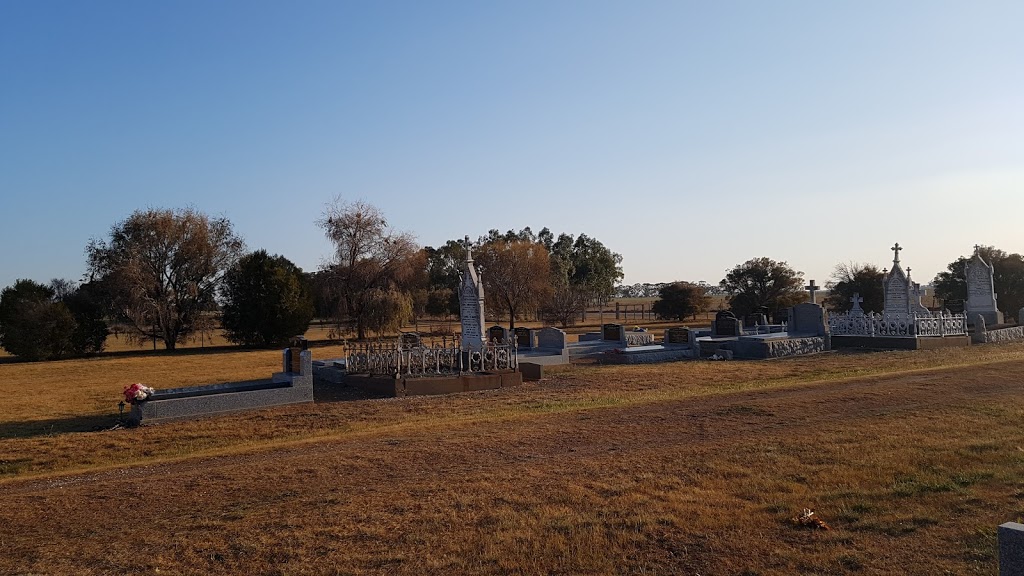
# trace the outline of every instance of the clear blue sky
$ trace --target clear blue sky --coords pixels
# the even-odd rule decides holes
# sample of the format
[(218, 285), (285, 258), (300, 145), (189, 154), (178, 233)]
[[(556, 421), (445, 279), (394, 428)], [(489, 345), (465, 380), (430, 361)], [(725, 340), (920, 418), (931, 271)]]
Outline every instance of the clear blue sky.
[(595, 236), (623, 256), (627, 283), (681, 279), (717, 282), (731, 266), (758, 255), (786, 261), (821, 284), (840, 260), (890, 265), (892, 243), (903, 244), (902, 261), (924, 282), (978, 242), (1024, 253), (1024, 2), (858, 1), (645, 2), (555, 1), (473, 2), (97, 1), (0, 0), (0, 287), (19, 279), (78, 278), (84, 270), (84, 246), (137, 208), (188, 206), (229, 217), (250, 248), (282, 254), (311, 271), (331, 252), (314, 221), (333, 196), (370, 201), (425, 245), (522, 226)]

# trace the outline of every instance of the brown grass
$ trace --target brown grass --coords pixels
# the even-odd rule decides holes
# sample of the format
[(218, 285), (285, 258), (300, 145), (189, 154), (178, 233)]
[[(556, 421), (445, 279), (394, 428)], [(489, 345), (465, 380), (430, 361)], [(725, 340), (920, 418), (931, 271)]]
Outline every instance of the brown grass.
[[(89, 417), (110, 425), (121, 385), (138, 379), (158, 387), (264, 376), (278, 366), (279, 351), (105, 359), (0, 366), (0, 409), (9, 423), (0, 426), (0, 527), (1, 554), (0, 573), (255, 573), (278, 574), (362, 573), (915, 574), (986, 574), (994, 571), (994, 527), (1024, 515), (1019, 479), (1024, 467), (1024, 398), (1020, 393), (1024, 345), (1011, 345), (917, 353), (835, 354), (781, 361), (568, 368), (543, 382), (508, 390), (443, 397), (330, 402), (110, 432), (67, 433)], [(805, 507), (814, 508), (834, 529), (828, 532), (795, 529), (786, 521)]]

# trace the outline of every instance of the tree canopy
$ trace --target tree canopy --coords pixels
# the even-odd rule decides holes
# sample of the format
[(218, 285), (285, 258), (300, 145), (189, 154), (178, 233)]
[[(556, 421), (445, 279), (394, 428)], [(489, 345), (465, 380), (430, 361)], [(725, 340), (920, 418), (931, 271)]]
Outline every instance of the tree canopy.
[(304, 334), (313, 316), (313, 301), (307, 281), (301, 270), (290, 261), (282, 256), (271, 256), (264, 250), (258, 250), (243, 257), (226, 273), (221, 291), (222, 303), (222, 325), (229, 340), (246, 345), (267, 346), (283, 344), (292, 336)]
[(445, 244), (437, 248), (429, 247), (424, 248), (424, 254), (426, 261), (427, 285), (427, 294), (426, 312), (436, 316), (459, 315), (459, 309), (458, 285), (460, 281), (461, 267), (466, 255), (466, 248), (465, 243), (457, 240), (448, 240)]
[(708, 310), (710, 306), (710, 298), (706, 293), (705, 288), (693, 283), (680, 281), (663, 285), (659, 292), (659, 299), (653, 303), (652, 310), (659, 318), (682, 320)]
[(514, 329), (516, 316), (528, 310), (534, 310), (548, 298), (551, 289), (550, 276), (550, 262), (548, 252), (542, 244), (527, 240), (499, 238), (482, 244), (474, 258), (481, 271), (481, 276), (488, 308), (508, 313), (510, 329)]
[[(1009, 317), (1017, 316), (1020, 308), (1024, 306), (1024, 256), (1016, 253), (1011, 254), (992, 246), (978, 246), (977, 251), (985, 261), (993, 266), (993, 288), (998, 297), (997, 307)], [(967, 296), (966, 279), (966, 266), (973, 254), (959, 257), (948, 265), (946, 270), (938, 273), (933, 281), (935, 295), (943, 300), (946, 306), (953, 310), (962, 311)]]
[(785, 262), (778, 262), (766, 257), (750, 259), (728, 271), (726, 276), (720, 283), (721, 288), (729, 295), (729, 308), (740, 317), (765, 309), (775, 317), (779, 317), (783, 310), (807, 299), (802, 287), (804, 274), (794, 270)]
[(136, 339), (156, 338), (162, 341), (167, 349), (173, 349), (195, 330), (204, 321), (203, 314), (216, 309), (215, 297), (223, 275), (238, 259), (244, 248), (244, 243), (234, 232), (230, 221), (225, 218), (212, 218), (191, 208), (177, 210), (165, 209), (140, 210), (113, 226), (108, 240), (92, 239), (87, 248), (90, 275), (103, 282), (109, 292), (112, 309), (120, 320), (128, 323)]
[(27, 360), (39, 360), (63, 356), (70, 348), (70, 334), (74, 327), (74, 323), (70, 313), (65, 307), (54, 303), (54, 292), (48, 287), (30, 280), (18, 279), (14, 285), (6, 288), (0, 294), (0, 346), (12, 354)]
[(860, 306), (866, 311), (881, 312), (884, 306), (883, 277), (883, 272), (873, 264), (850, 263), (838, 263), (825, 287), (830, 291), (825, 300), (826, 308), (841, 312), (849, 311), (852, 307), (852, 297), (856, 293), (864, 299)]
[(335, 246), (334, 259), (326, 267), (331, 284), (337, 292), (336, 302), (339, 308), (334, 316), (338, 320), (346, 318), (354, 322), (358, 338), (365, 339), (367, 330), (400, 324), (412, 316), (411, 292), (425, 265), (421, 260), (420, 252), (411, 234), (391, 229), (380, 209), (364, 201), (347, 202), (337, 198), (325, 211), (317, 223)]

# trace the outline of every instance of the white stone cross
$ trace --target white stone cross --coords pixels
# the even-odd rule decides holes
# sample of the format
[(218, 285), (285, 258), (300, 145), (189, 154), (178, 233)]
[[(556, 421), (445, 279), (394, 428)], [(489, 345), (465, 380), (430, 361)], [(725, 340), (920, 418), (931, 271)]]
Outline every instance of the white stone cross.
[(894, 259), (894, 263), (898, 264), (899, 262), (899, 253), (903, 248), (897, 243), (890, 249), (893, 250), (895, 254)]
[(811, 303), (816, 303), (815, 298), (815, 293), (820, 287), (815, 284), (815, 280), (811, 279), (809, 285), (804, 288), (810, 292)]

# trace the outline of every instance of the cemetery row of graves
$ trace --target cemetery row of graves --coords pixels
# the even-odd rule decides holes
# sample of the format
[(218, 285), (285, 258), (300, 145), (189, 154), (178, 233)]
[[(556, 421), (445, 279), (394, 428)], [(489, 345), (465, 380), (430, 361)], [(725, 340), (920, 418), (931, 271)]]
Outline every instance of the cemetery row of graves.
[[(727, 308), (745, 324), (786, 324), (791, 307), (807, 299), (802, 274), (786, 263), (759, 256), (734, 266), (719, 283), (679, 281), (657, 284), (616, 285), (623, 279), (622, 258), (594, 237), (525, 229), (448, 241), (437, 248), (417, 245), (410, 234), (389, 228), (380, 210), (363, 202), (330, 206), (317, 223), (335, 246), (335, 254), (314, 271), (303, 271), (286, 258), (259, 250), (249, 253), (226, 219), (208, 217), (193, 210), (144, 210), (113, 226), (108, 240), (92, 240), (87, 247), (87, 281), (54, 280), (48, 285), (24, 279), (0, 291), (0, 349), (23, 360), (57, 359), (113, 351), (236, 344), (255, 347), (278, 347), (314, 327), (324, 333), (319, 339), (366, 338), (397, 333), (409, 325), (441, 325), (462, 314), (458, 286), (467, 250), (472, 249), (486, 292), (489, 319), (513, 326), (525, 322), (569, 329), (592, 320), (595, 306), (601, 319), (614, 298), (615, 321), (677, 320), (681, 323)], [(810, 298), (816, 305), (815, 291), (822, 292), (821, 304), (832, 311), (863, 311), (891, 316), (898, 306), (883, 303), (882, 287), (893, 273), (870, 264), (839, 264), (822, 288), (810, 280)], [(1017, 306), (1024, 306), (1024, 257), (983, 245), (974, 250), (995, 269), (994, 281), (1007, 317), (1014, 317)], [(934, 289), (926, 301), (929, 309), (968, 313), (964, 271), (968, 258), (962, 257), (934, 278)], [(184, 242), (183, 233), (211, 239), (208, 245), (192, 246)], [(990, 315), (985, 321), (990, 328), (999, 319)], [(863, 302), (850, 303), (857, 290)], [(900, 269), (909, 284), (910, 268)], [(756, 279), (767, 274), (768, 283)]]
[(381, 396), (417, 396), (503, 388), (542, 378), (546, 367), (573, 363), (636, 364), (693, 360), (767, 359), (817, 353), (846, 348), (904, 350), (945, 348), (1024, 339), (1024, 326), (1005, 326), (994, 289), (993, 268), (977, 251), (965, 268), (968, 295), (963, 312), (933, 311), (922, 305), (923, 289), (902, 266), (898, 242), (893, 248), (893, 264), (883, 277), (883, 309), (879, 312), (863, 310), (859, 294), (853, 294), (848, 312), (829, 313), (817, 300), (820, 288), (813, 280), (807, 285), (808, 300), (788, 308), (785, 320), (772, 322), (765, 313), (748, 314), (741, 318), (726, 309), (717, 313), (708, 328), (682, 324), (663, 328), (658, 334), (643, 327), (606, 322), (596, 331), (579, 334), (574, 342), (561, 328), (485, 326), (485, 287), (470, 248), (462, 262), (459, 289), (460, 331), (451, 337), (426, 339), (416, 332), (405, 332), (400, 337), (348, 343), (342, 357), (313, 359), (307, 340), (296, 338), (283, 353), (282, 370), (266, 380), (129, 393), (134, 424), (268, 406), (313, 401), (313, 385), (354, 387)]

